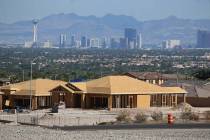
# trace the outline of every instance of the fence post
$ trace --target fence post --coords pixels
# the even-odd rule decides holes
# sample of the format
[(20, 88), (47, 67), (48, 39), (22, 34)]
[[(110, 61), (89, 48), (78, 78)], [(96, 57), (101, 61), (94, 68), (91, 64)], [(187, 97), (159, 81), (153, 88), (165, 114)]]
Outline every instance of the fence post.
[(100, 120), (101, 122), (100, 117), (99, 115), (99, 119), (98, 122), (99, 120), (98, 124), (100, 124)]
[(52, 126), (54, 126), (55, 122), (55, 118), (56, 120), (55, 116), (51, 117), (53, 118), (52, 121)]
[(60, 121), (60, 114), (59, 117), (59, 126), (61, 126)]
[(80, 123), (80, 117), (76, 117), (78, 118), (78, 127)]
[(37, 113), (37, 125), (39, 125), (39, 121), (38, 112)]
[(18, 123), (18, 112), (16, 112), (16, 126)]
[(63, 126), (65, 126), (65, 114), (63, 117)]

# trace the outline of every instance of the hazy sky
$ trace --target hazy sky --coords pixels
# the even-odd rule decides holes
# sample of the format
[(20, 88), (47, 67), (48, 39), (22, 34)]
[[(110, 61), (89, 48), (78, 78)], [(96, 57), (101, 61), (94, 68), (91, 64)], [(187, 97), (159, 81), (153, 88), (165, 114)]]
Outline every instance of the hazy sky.
[(26, 20), (36, 18), (41, 18), (48, 15), (52, 14), (61, 13), (71, 13), (73, 12), (79, 15), (91, 15), (102, 16), (109, 13), (116, 14), (123, 14), (133, 16), (139, 20), (147, 20), (164, 18), (168, 16), (173, 15), (183, 18), (200, 19), (206, 18), (210, 19), (210, 0), (0, 0), (0, 22), (9, 23), (21, 20)]

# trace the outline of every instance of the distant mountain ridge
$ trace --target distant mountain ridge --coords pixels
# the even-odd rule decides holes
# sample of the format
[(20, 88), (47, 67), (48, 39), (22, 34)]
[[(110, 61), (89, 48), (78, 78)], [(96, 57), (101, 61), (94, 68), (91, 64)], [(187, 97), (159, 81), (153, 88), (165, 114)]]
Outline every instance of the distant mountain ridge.
[[(189, 19), (181, 19), (174, 16), (171, 16), (167, 18), (158, 20), (143, 21), (139, 21), (131, 16), (119, 15), (115, 15), (109, 14), (102, 17), (90, 16), (80, 16), (71, 12), (70, 14), (56, 14), (45, 17), (40, 19), (38, 27), (38, 40), (41, 41), (50, 40), (57, 43), (59, 39), (59, 35), (62, 33), (67, 34), (68, 41), (70, 40), (70, 36), (73, 34), (77, 36), (85, 35), (89, 37), (119, 37), (124, 35), (124, 28), (129, 27), (135, 28), (142, 33), (143, 40), (145, 44), (158, 44), (167, 39), (180, 39), (184, 43), (195, 43), (197, 30), (201, 29), (206, 30), (210, 30), (210, 19), (193, 20)], [(0, 43), (3, 42), (23, 43), (25, 41), (32, 40), (32, 28), (33, 26), (31, 21), (20, 21), (12, 24), (8, 24), (0, 23)]]

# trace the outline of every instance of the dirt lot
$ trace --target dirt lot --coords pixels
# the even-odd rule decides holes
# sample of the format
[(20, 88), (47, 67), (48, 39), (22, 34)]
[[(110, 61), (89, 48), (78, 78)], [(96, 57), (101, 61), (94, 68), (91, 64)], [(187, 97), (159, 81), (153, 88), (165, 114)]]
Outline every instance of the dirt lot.
[[(9, 124), (0, 124), (0, 140), (29, 140), (27, 139), (35, 140), (44, 139), (42, 140), (48, 139), (63, 140), (67, 139), (82, 140), (82, 139), (89, 140), (99, 140), (97, 139), (106, 140), (118, 139), (127, 140), (137, 140), (141, 139), (156, 140), (206, 140), (210, 138), (210, 129), (137, 129), (128, 130), (127, 128), (123, 130), (111, 130), (73, 131), (68, 131), (48, 129), (40, 127), (27, 126), (23, 125), (17, 125), (14, 122)], [(0, 117), (3, 118), (10, 119), (15, 121), (16, 119), (24, 121), (31, 121), (31, 118), (27, 116), (38, 116), (39, 120), (38, 123), (43, 124), (47, 126), (54, 125), (70, 125), (68, 126), (75, 125), (91, 125), (96, 124), (100, 122), (104, 122), (115, 121), (115, 119), (120, 110), (114, 110), (110, 111), (104, 110), (92, 110), (70, 109), (63, 109), (65, 110), (60, 110), (58, 114), (50, 115), (45, 113), (50, 111), (48, 110), (40, 110), (34, 111), (28, 114), (24, 114), (18, 115), (16, 114), (8, 116)], [(168, 108), (161, 108), (161, 110), (165, 115), (169, 112), (176, 114), (180, 110)], [(197, 112), (202, 112), (210, 109), (208, 108), (196, 108)], [(132, 115), (139, 111), (138, 109), (129, 109)], [(148, 110), (143, 110), (149, 113), (160, 108), (151, 108)], [(62, 115), (65, 118), (61, 118)]]
[(40, 139), (47, 140), (47, 139), (54, 140), (84, 140), (82, 139), (89, 140), (99, 140), (97, 139), (106, 140), (138, 140), (142, 139), (151, 140), (169, 140), (167, 139), (174, 140), (208, 140), (210, 137), (210, 129), (154, 129), (148, 130), (150, 129), (143, 130), (145, 129), (133, 130), (109, 130), (87, 131), (67, 131), (57, 130), (47, 129), (39, 127), (26, 126), (20, 125), (22, 126), (10, 125), (0, 124), (0, 136), (1, 140), (42, 140)]
[[(30, 113), (13, 114), (7, 115), (9, 114), (0, 114), (0, 120), (7, 120), (22, 123), (29, 123), (33, 122), (37, 124), (37, 125), (54, 126), (52, 125), (59, 126), (67, 126), (86, 125), (96, 125), (100, 123), (107, 122), (112, 122), (116, 121), (116, 118), (120, 111), (124, 110), (128, 110), (130, 113), (133, 119), (136, 114), (136, 113), (140, 111), (144, 111), (148, 116), (154, 111), (158, 111), (158, 110), (163, 112), (164, 116), (163, 115), (165, 122), (167, 119), (167, 113), (171, 113), (178, 118), (180, 114), (180, 109), (168, 108), (164, 108), (152, 107), (152, 108), (144, 110), (134, 109), (113, 109), (112, 111), (104, 110), (92, 110), (72, 109), (63, 109), (59, 110), (59, 113), (53, 114), (49, 114), (50, 110), (49, 109), (41, 110), (37, 110)], [(210, 108), (193, 108), (193, 110), (199, 113), (205, 112), (206, 110), (210, 110)], [(204, 117), (201, 113), (199, 117)], [(149, 121), (152, 118), (148, 118)]]
[(59, 113), (52, 114), (46, 113), (51, 111), (48, 109), (44, 110), (37, 110), (30, 113), (7, 114), (3, 113), (4, 114), (0, 114), (0, 120), (5, 120), (12, 121), (16, 122), (17, 121), (20, 123), (30, 123), (33, 121), (32, 120), (40, 125), (50, 126), (54, 125), (58, 126), (62, 126), (67, 125), (67, 126), (84, 125), (95, 125), (102, 122), (108, 122), (115, 121), (117, 114), (116, 112), (111, 112), (107, 110), (92, 110), (72, 109), (67, 109), (59, 110)]

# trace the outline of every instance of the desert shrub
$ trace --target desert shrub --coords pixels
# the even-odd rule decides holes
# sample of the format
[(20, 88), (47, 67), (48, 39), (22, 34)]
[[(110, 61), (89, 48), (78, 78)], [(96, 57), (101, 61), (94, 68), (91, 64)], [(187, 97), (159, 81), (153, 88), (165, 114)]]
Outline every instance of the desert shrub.
[(210, 111), (206, 111), (205, 114), (205, 116), (206, 120), (210, 120)]
[(183, 112), (188, 112), (192, 111), (193, 107), (189, 104), (187, 103), (180, 103), (176, 108), (181, 110)]
[(158, 111), (156, 111), (152, 113), (151, 116), (153, 120), (158, 121), (162, 120), (163, 118), (163, 113), (160, 111), (156, 112)]
[(195, 120), (195, 121), (199, 120), (199, 114), (198, 114), (194, 112), (193, 111), (189, 119), (191, 120)]
[(188, 120), (191, 113), (192, 112), (187, 111), (183, 111), (181, 114), (180, 118), (184, 120)]
[(141, 123), (141, 122), (145, 122), (147, 118), (146, 114), (143, 112), (138, 112), (135, 117), (136, 121), (136, 122)]
[(117, 121), (122, 122), (127, 122), (131, 121), (130, 113), (127, 111), (121, 111), (116, 118)]
[(196, 121), (199, 120), (199, 115), (197, 113), (190, 111), (185, 111), (181, 113), (181, 119), (188, 120), (192, 120)]

